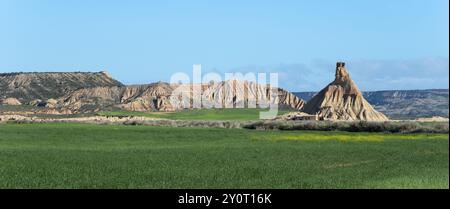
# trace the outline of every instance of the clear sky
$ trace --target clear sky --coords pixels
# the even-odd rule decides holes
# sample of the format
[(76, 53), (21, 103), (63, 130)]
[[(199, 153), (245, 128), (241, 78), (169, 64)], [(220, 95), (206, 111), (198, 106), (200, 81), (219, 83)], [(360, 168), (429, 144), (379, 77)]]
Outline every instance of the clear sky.
[(225, 72), (280, 72), (280, 86), (293, 91), (318, 91), (333, 79), (335, 62), (339, 60), (345, 61), (356, 83), (364, 90), (444, 88), (448, 88), (449, 50), (449, 19), (448, 0), (366, 0), (268, 1), (260, 0), (232, 1), (195, 1), (162, 1), (68, 0), (0, 0), (0, 72), (29, 71), (96, 71), (107, 70), (117, 79), (127, 84), (156, 82), (160, 80), (168, 81), (174, 72), (191, 72), (193, 64), (202, 64), (204, 71)]

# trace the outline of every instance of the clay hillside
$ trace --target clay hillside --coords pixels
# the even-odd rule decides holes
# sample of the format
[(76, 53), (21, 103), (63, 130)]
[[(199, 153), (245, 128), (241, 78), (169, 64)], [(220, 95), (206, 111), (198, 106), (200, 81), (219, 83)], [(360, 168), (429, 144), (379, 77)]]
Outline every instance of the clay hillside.
[[(84, 88), (74, 91), (59, 99), (57, 106), (66, 111), (70, 111), (73, 113), (84, 113), (106, 109), (117, 108), (130, 111), (172, 111), (193, 108), (195, 104), (185, 95), (193, 95), (192, 85), (175, 85), (161, 82), (145, 85), (139, 85), (115, 87), (104, 87)], [(202, 90), (202, 94), (197, 96), (201, 97), (203, 104), (218, 104), (222, 107), (230, 108), (239, 106), (246, 107), (249, 102), (254, 101), (254, 105), (260, 107), (275, 101), (275, 98), (270, 97), (270, 87), (245, 81), (230, 80), (209, 84), (198, 85)], [(280, 106), (295, 110), (299, 110), (304, 106), (305, 102), (291, 93), (278, 87), (278, 96), (276, 100)]]
[(114, 79), (105, 72), (90, 73), (82, 72), (60, 72), (62, 73), (54, 72), (41, 72), (37, 73), (0, 73), (0, 99), (4, 103), (13, 105), (16, 104), (27, 104), (31, 102), (38, 102), (37, 100), (45, 101), (49, 99), (56, 99), (61, 97), (74, 90), (91, 87), (102, 87), (123, 86), (123, 84)]
[(358, 88), (351, 78), (343, 62), (338, 62), (336, 66), (335, 80), (323, 89), (310, 100), (301, 111), (311, 114), (316, 114), (321, 118), (335, 120), (356, 120), (379, 121), (388, 120), (388, 118), (383, 114), (377, 111), (366, 101)]

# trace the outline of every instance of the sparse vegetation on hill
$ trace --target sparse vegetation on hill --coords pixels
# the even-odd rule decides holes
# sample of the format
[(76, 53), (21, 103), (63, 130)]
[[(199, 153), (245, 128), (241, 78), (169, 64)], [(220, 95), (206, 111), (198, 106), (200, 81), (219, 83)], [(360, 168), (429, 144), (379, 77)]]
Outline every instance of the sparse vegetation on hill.
[(0, 99), (9, 98), (14, 98), (25, 104), (35, 99), (46, 100), (51, 98), (56, 99), (63, 96), (69, 92), (81, 88), (85, 88), (103, 86), (122, 86), (123, 84), (109, 76), (106, 72), (98, 72), (94, 73), (88, 72), (33, 72), (25, 73), (22, 72), (18, 73), (0, 73)]

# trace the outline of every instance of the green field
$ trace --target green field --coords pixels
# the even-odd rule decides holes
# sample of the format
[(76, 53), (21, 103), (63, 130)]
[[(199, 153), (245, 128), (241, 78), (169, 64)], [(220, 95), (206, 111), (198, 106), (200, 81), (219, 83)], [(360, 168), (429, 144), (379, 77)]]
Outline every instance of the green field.
[(449, 189), (449, 163), (448, 134), (380, 134), (333, 132), (293, 131), (264, 131), (237, 129), (201, 128), (184, 128), (137, 126), (72, 124), (61, 123), (57, 124), (0, 124), (0, 188), (445, 188)]
[[(107, 116), (141, 116), (155, 118), (171, 119), (182, 120), (258, 120), (260, 112), (268, 111), (268, 109), (248, 108), (225, 108), (221, 109), (197, 109), (181, 111), (171, 112), (143, 112), (121, 111), (117, 111), (101, 112), (97, 114)], [(281, 109), (278, 112), (279, 115), (289, 112), (289, 110)]]

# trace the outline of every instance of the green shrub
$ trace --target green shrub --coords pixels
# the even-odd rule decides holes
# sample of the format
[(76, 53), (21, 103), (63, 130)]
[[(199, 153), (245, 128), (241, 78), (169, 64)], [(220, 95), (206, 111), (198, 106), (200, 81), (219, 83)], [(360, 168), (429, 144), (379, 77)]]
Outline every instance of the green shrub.
[(403, 121), (405, 122), (391, 121), (380, 122), (358, 121), (347, 122), (345, 121), (267, 121), (265, 122), (260, 121), (244, 125), (243, 128), (249, 129), (272, 130), (276, 129), (279, 130), (307, 130), (330, 131), (366, 132), (376, 132), (399, 133), (449, 133), (449, 124), (441, 122), (427, 123), (423, 123), (411, 121), (411, 122)]

